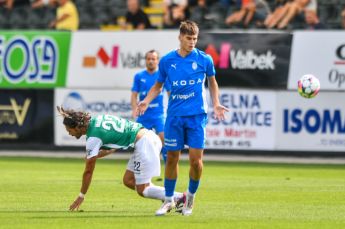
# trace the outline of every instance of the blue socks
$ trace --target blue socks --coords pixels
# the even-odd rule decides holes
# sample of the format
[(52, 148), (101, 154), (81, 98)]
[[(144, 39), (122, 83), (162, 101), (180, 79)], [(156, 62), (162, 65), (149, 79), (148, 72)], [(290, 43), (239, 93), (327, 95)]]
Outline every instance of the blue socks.
[(189, 184), (189, 188), (188, 186), (189, 193), (193, 194), (197, 191), (200, 181), (201, 180), (194, 180), (191, 178), (190, 177)]
[[(165, 192), (165, 196), (168, 197), (173, 197), (175, 189), (177, 179), (169, 179), (165, 178), (164, 182)], [(191, 177), (189, 181), (189, 185), (188, 189), (189, 193), (194, 194), (195, 194), (199, 186), (200, 182), (200, 180), (193, 180)]]
[(169, 179), (165, 178), (164, 182), (165, 192), (165, 196), (168, 197), (172, 197), (174, 194), (174, 192), (176, 184), (176, 179)]

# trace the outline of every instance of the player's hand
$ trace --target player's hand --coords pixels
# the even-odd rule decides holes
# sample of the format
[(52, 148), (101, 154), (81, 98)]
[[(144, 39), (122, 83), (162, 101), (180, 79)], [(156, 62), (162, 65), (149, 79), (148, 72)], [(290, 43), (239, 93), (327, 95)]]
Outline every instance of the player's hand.
[(143, 101), (141, 101), (140, 103), (139, 101), (136, 111), (137, 116), (140, 116), (144, 114), (148, 107), (148, 103), (147, 103)]
[(69, 210), (71, 211), (78, 210), (80, 206), (84, 200), (84, 199), (85, 198), (78, 196), (76, 200), (70, 205)]
[(217, 105), (219, 106), (215, 106), (214, 109), (214, 118), (218, 120), (225, 120), (225, 112), (229, 112), (230, 110), (227, 108), (221, 105)]
[(137, 108), (134, 110), (132, 110), (132, 118), (135, 119), (138, 117), (137, 112)]

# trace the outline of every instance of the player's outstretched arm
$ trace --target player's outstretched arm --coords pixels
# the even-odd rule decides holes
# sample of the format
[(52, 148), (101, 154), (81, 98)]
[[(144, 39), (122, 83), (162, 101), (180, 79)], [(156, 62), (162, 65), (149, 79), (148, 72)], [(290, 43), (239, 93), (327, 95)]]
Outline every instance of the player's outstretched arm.
[(137, 110), (137, 115), (143, 115), (147, 109), (149, 104), (150, 104), (153, 99), (154, 99), (161, 93), (163, 85), (162, 83), (156, 82), (152, 87), (149, 92), (145, 98), (145, 99), (138, 103)]
[(131, 95), (131, 100), (132, 114), (132, 118), (135, 118), (133, 119), (137, 118), (137, 110), (138, 96), (138, 92), (132, 92)]
[(208, 77), (209, 89), (213, 104), (214, 114), (214, 118), (218, 120), (224, 120), (225, 118), (225, 112), (227, 112), (230, 110), (219, 103), (219, 91), (217, 82), (214, 76)]
[(78, 210), (81, 204), (83, 203), (84, 199), (84, 195), (86, 194), (90, 184), (91, 184), (92, 177), (96, 162), (97, 157), (93, 157), (89, 159), (86, 159), (85, 167), (83, 175), (82, 185), (80, 191), (80, 193), (73, 203), (70, 205), (69, 210), (71, 211)]

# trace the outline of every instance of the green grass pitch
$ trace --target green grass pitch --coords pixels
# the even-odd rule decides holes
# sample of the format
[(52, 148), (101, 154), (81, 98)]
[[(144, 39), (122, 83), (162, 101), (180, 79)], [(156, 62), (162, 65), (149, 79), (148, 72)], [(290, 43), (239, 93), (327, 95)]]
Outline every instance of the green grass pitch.
[[(204, 172), (201, 184), (196, 199), (193, 215), (189, 217), (184, 217), (176, 213), (172, 213), (166, 216), (158, 217), (154, 216), (154, 212), (158, 209), (161, 203), (156, 200), (144, 199), (122, 185), (122, 178), (127, 162), (123, 160), (98, 160), (96, 166), (92, 184), (81, 208), (83, 212), (69, 212), (67, 209), (79, 193), (84, 163), (83, 159), (1, 157), (0, 162), (0, 228), (107, 228), (177, 228), (181, 229), (200, 228), (314, 228), (345, 228), (345, 170), (343, 165), (298, 165), (254, 163), (214, 162), (204, 162)], [(187, 162), (180, 162), (180, 173), (176, 189), (180, 191), (185, 191), (188, 183), (188, 172), (189, 166)], [(163, 185), (163, 181), (158, 181), (156, 185)]]

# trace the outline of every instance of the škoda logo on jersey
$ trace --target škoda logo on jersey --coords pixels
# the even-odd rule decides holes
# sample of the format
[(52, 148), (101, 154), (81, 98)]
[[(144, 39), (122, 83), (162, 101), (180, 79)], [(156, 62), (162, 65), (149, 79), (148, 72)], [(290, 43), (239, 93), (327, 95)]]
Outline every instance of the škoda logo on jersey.
[(82, 62), (83, 67), (88, 68), (97, 68), (99, 64), (100, 66), (115, 68), (123, 67), (121, 68), (145, 68), (145, 53), (137, 51), (138, 52), (132, 53), (128, 52), (124, 53), (125, 52), (120, 52), (120, 46), (115, 45), (107, 49), (103, 47), (99, 47), (94, 53), (90, 53), (90, 55), (84, 55)]

